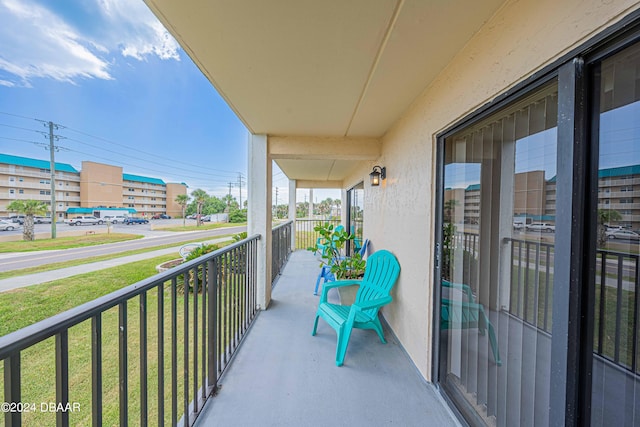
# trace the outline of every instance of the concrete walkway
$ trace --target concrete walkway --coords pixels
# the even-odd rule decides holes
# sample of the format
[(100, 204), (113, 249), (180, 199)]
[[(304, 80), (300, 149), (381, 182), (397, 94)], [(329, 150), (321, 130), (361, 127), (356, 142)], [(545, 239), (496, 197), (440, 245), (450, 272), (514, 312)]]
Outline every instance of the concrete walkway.
[[(177, 259), (179, 256), (178, 251), (183, 244), (177, 246), (118, 258), (90, 263), (38, 273), (14, 277), (6, 279), (0, 280), (0, 292), (4, 292), (13, 289), (20, 288), (43, 283), (90, 272), (96, 271), (142, 260), (169, 254), (175, 254)], [(207, 241), (201, 243), (212, 244), (233, 240), (227, 237)]]

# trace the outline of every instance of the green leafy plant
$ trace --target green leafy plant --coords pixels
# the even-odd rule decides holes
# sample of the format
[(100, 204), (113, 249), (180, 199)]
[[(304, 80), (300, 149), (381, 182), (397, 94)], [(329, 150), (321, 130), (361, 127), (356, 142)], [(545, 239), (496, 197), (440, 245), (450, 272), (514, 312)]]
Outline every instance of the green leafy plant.
[(347, 233), (342, 227), (336, 227), (332, 224), (328, 223), (324, 223), (313, 228), (320, 236), (315, 245), (307, 248), (307, 250), (321, 254), (321, 267), (328, 266), (337, 279), (355, 278), (363, 275), (366, 267), (366, 262), (358, 253), (348, 258), (345, 253), (347, 241), (354, 241), (355, 235)]
[(443, 237), (442, 260), (442, 265), (441, 270), (442, 278), (446, 280), (451, 280), (451, 262), (453, 258), (454, 252), (454, 248), (453, 241), (456, 230), (456, 227), (451, 223), (443, 223)]
[(246, 231), (244, 231), (233, 235), (232, 237), (235, 242), (238, 242), (247, 238), (248, 235)]
[[(205, 244), (196, 248), (189, 253), (185, 258), (184, 262), (187, 262), (209, 253), (219, 249), (220, 247), (215, 244)], [(206, 287), (206, 283), (203, 283), (203, 266), (197, 267), (198, 283), (200, 284), (199, 289), (199, 293), (203, 292)], [(182, 275), (178, 277), (178, 284), (177, 289), (179, 293), (184, 292), (184, 279)], [(193, 293), (194, 282), (194, 278), (193, 271), (189, 271), (189, 291)]]

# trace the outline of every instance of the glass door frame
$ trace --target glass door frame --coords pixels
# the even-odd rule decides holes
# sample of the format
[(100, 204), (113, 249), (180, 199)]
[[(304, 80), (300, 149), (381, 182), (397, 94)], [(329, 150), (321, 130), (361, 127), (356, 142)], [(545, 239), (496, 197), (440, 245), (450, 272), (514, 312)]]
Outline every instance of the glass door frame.
[(596, 235), (598, 192), (598, 132), (597, 107), (600, 89), (595, 87), (593, 72), (604, 59), (635, 43), (640, 43), (640, 11), (635, 11), (608, 29), (452, 127), (437, 135), (436, 167), (434, 271), (433, 307), (432, 378), (454, 410), (471, 422), (477, 417), (472, 409), (453, 405), (451, 391), (441, 380), (441, 362), (446, 354), (440, 343), (441, 266), (443, 236), (442, 232), (444, 199), (444, 140), (461, 129), (484, 119), (553, 78), (558, 78), (558, 128), (556, 222), (556, 238), (555, 257), (563, 261), (555, 264), (551, 363), (552, 367), (549, 413), (550, 424), (573, 426), (589, 425), (591, 420), (591, 406), (594, 327), (596, 250)]

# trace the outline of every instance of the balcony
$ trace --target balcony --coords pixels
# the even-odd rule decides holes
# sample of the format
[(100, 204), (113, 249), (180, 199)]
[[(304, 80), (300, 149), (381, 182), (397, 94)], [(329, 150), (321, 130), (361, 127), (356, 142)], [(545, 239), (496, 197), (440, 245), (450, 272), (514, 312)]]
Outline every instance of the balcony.
[[(0, 354), (5, 402), (40, 401), (77, 404), (82, 411), (49, 413), (45, 419), (34, 419), (35, 413), (5, 413), (5, 425), (113, 425), (142, 424), (170, 421), (173, 425), (329, 425), (337, 419), (342, 423), (375, 425), (384, 422), (405, 425), (459, 425), (433, 386), (425, 382), (391, 333), (387, 330), (388, 345), (381, 344), (372, 331), (353, 331), (345, 366), (335, 367), (335, 332), (329, 327), (320, 323), (317, 337), (310, 336), (318, 297), (312, 292), (318, 270), (316, 259), (308, 251), (297, 251), (290, 256), (291, 222), (273, 229), (272, 250), (276, 280), (269, 309), (263, 312), (256, 311), (256, 260), (259, 237), (255, 236), (8, 335), (0, 338)], [(29, 357), (34, 351), (50, 353), (51, 368), (38, 367), (38, 396), (23, 384), (35, 373)], [(78, 335), (85, 334), (85, 344), (78, 346)]]
[(327, 324), (319, 323), (317, 336), (313, 337), (311, 333), (318, 297), (313, 295), (313, 287), (318, 273), (318, 260), (309, 252), (300, 250), (293, 253), (273, 291), (271, 304), (268, 310), (260, 314), (227, 373), (221, 379), (221, 392), (207, 403), (196, 425), (380, 425), (385, 424), (433, 426), (459, 426), (433, 386), (425, 382), (391, 333), (386, 331), (387, 345), (381, 344), (376, 335), (370, 331), (355, 330), (351, 338), (344, 367), (335, 367), (336, 334)]

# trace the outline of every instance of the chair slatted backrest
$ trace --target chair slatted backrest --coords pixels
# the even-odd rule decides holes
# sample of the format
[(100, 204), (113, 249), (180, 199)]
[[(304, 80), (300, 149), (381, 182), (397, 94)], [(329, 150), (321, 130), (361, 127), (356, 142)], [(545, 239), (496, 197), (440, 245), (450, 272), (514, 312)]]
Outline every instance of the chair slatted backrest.
[[(354, 303), (365, 302), (388, 296), (396, 282), (400, 272), (400, 266), (395, 256), (390, 252), (386, 250), (379, 250), (371, 255), (367, 261), (365, 273), (363, 278)], [(376, 314), (379, 309), (373, 309), (364, 311), (372, 316)]]

